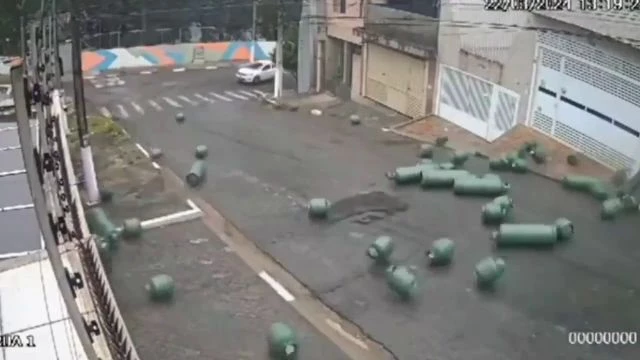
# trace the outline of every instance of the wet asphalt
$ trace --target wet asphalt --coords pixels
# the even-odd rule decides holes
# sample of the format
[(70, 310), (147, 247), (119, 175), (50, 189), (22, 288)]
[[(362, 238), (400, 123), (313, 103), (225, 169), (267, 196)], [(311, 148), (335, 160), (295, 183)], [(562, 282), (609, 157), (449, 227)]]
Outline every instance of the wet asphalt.
[[(512, 185), (516, 222), (550, 223), (560, 216), (573, 220), (576, 230), (575, 240), (547, 251), (496, 250), (489, 238), (491, 230), (480, 223), (480, 208), (486, 199), (457, 198), (448, 191), (425, 192), (415, 187), (395, 188), (383, 174), (397, 166), (416, 163), (416, 144), (366, 124), (353, 128), (346, 119), (335, 117), (314, 117), (305, 112), (270, 111), (254, 99), (241, 100), (208, 102), (180, 108), (146, 109), (143, 113), (129, 111), (129, 118), (119, 120), (144, 146), (164, 149), (164, 164), (182, 176), (190, 169), (196, 144), (209, 146), (207, 181), (199, 193), (336, 311), (359, 325), (363, 330), (402, 360), (625, 359), (638, 359), (640, 346), (581, 346), (568, 344), (569, 331), (640, 331), (640, 250), (637, 217), (629, 216), (610, 223), (600, 222), (597, 203), (587, 197), (566, 192), (558, 184), (534, 175), (503, 175)], [(140, 103), (153, 98), (186, 96), (193, 100), (193, 93), (256, 90), (236, 84), (229, 69), (219, 71), (129, 76), (123, 88), (86, 90), (94, 109), (133, 101)], [(309, 222), (305, 207), (307, 199), (324, 196), (333, 202), (371, 189), (388, 192), (409, 205), (408, 210), (365, 225), (346, 220), (326, 225)], [(385, 234), (395, 238), (394, 263), (414, 265), (420, 282), (420, 293), (411, 303), (402, 303), (390, 292), (378, 269), (372, 266), (364, 251), (376, 236)], [(505, 258), (508, 270), (495, 292), (479, 293), (474, 286), (473, 267), (479, 260), (492, 254)], [(427, 269), (424, 253), (431, 241), (446, 236), (457, 242), (453, 266), (441, 272)], [(179, 125), (172, 119), (178, 110), (186, 115), (186, 123)], [(268, 92), (268, 84), (256, 89)]]

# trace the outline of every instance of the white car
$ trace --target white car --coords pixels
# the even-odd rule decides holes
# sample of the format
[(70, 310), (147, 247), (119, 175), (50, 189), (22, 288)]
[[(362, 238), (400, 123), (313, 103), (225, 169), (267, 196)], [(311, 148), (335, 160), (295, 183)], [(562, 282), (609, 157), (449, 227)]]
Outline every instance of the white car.
[(274, 79), (276, 72), (273, 62), (266, 60), (262, 60), (264, 61), (259, 61), (243, 66), (237, 71), (236, 76), (237, 80), (242, 83), (251, 83), (256, 84), (265, 81), (269, 81)]
[(13, 97), (12, 92), (12, 86), (7, 84), (0, 84), (0, 116), (7, 116), (15, 114), (15, 106)]

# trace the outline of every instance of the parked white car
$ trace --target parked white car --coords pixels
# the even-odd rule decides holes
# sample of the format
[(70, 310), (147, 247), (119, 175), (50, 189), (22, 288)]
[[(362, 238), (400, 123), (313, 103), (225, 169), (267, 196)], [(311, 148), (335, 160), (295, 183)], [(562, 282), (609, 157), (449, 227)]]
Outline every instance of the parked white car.
[(270, 81), (274, 79), (276, 72), (275, 66), (272, 61), (264, 60), (263, 61), (259, 61), (243, 66), (237, 71), (236, 76), (237, 80), (242, 83), (251, 83), (255, 84), (266, 81)]
[(7, 84), (0, 84), (0, 116), (7, 116), (15, 114), (15, 105), (12, 93), (12, 86)]

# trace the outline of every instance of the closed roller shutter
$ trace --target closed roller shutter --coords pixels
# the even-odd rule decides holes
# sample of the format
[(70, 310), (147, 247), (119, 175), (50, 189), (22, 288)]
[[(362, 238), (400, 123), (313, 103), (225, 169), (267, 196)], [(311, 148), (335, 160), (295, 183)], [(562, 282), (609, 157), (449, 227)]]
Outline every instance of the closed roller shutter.
[(368, 44), (365, 96), (388, 107), (412, 118), (419, 118), (426, 115), (426, 80), (427, 62), (402, 53), (373, 44)]

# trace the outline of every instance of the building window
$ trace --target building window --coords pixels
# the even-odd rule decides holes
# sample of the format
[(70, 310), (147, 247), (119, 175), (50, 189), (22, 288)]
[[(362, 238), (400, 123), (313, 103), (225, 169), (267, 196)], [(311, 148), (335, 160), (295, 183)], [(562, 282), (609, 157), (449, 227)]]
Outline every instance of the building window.
[(336, 0), (339, 1), (339, 12), (344, 14), (345, 12), (346, 14), (346, 0)]

